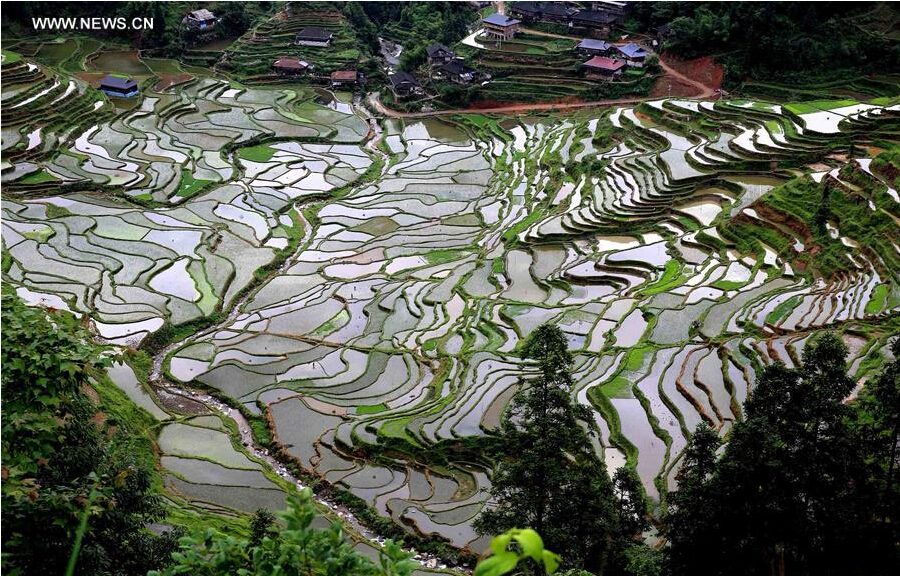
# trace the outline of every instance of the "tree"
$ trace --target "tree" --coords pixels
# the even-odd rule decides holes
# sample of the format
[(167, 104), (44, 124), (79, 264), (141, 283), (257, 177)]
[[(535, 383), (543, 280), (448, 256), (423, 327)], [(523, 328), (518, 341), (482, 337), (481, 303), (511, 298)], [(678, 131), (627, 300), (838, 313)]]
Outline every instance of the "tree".
[(238, 2), (226, 2), (217, 5), (216, 10), (219, 18), (218, 31), (222, 36), (235, 36), (243, 34), (250, 26), (253, 21), (252, 15), (248, 12), (247, 7), (244, 3)]
[(612, 485), (604, 465), (595, 454), (583, 423), (591, 421), (586, 407), (575, 404), (571, 398), (572, 377), (569, 371), (572, 361), (564, 335), (556, 326), (544, 325), (536, 329), (525, 344), (523, 355), (537, 363), (537, 376), (515, 395), (502, 421), (501, 436), (510, 458), (503, 460), (494, 471), (491, 490), (492, 502), (474, 524), (481, 534), (498, 533), (516, 526), (530, 526), (542, 535), (548, 546), (561, 554), (569, 566), (600, 570), (607, 559), (611, 540), (617, 529), (615, 501)]
[(348, 19), (356, 33), (356, 37), (369, 53), (376, 55), (380, 53), (380, 46), (377, 28), (369, 18), (359, 2), (346, 2), (343, 13)]
[(251, 519), (250, 526), (251, 535), (249, 541), (252, 546), (257, 546), (261, 544), (263, 539), (271, 535), (275, 532), (275, 525), (277, 518), (274, 513), (266, 509), (261, 508), (256, 511)]
[(427, 61), (427, 53), (424, 46), (419, 46), (409, 49), (404, 49), (400, 57), (400, 68), (405, 71), (412, 72)]
[(670, 558), (673, 574), (843, 574), (887, 574), (885, 559), (895, 557), (896, 543), (887, 546), (872, 518), (872, 492), (864, 460), (865, 450), (851, 426), (854, 407), (844, 401), (855, 386), (846, 369), (846, 348), (837, 336), (824, 333), (806, 345), (801, 366), (790, 370), (779, 362), (764, 369), (745, 407), (746, 420), (735, 424), (722, 456), (716, 460), (717, 439), (714, 431), (705, 426), (698, 428), (686, 450), (676, 492), (671, 495), (665, 530), (671, 544)]
[[(865, 447), (866, 461), (874, 494), (873, 521), (880, 529), (877, 534), (889, 542), (900, 542), (900, 483), (897, 479), (900, 454), (900, 337), (895, 337), (891, 345), (892, 361), (888, 362), (878, 377), (867, 382), (859, 398), (854, 423), (858, 436)], [(900, 558), (895, 548), (894, 560), (900, 563)]]
[(710, 514), (708, 507), (716, 503), (711, 494), (710, 480), (715, 471), (716, 461), (716, 451), (721, 443), (716, 431), (705, 422), (701, 422), (694, 432), (683, 453), (680, 469), (676, 477), (679, 489), (669, 494), (667, 512), (664, 518), (664, 532), (671, 544), (670, 557), (674, 573), (688, 572), (695, 562), (707, 552), (705, 548), (713, 536), (708, 532), (712, 523), (706, 520)]
[(163, 518), (162, 500), (153, 492), (152, 469), (130, 452), (122, 433), (111, 435), (97, 406), (85, 392), (94, 378), (103, 377), (101, 369), (109, 363), (72, 315), (27, 307), (7, 287), (2, 294), (3, 321), (2, 340), (2, 452), (3, 456), (2, 525), (5, 571), (10, 574), (62, 574), (68, 562), (82, 516), (89, 515), (77, 564), (78, 574), (109, 575), (141, 574), (166, 563), (178, 533), (155, 536), (146, 530), (147, 524)]

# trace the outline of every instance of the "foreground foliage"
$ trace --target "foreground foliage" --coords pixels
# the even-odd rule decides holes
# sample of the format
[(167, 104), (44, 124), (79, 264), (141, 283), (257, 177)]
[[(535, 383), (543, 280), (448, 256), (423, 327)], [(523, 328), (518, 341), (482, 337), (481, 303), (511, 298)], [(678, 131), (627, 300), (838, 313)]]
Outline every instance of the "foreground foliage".
[(376, 564), (353, 550), (353, 542), (346, 538), (339, 522), (334, 522), (328, 529), (315, 529), (312, 524), (317, 515), (310, 490), (306, 489), (290, 496), (287, 510), (279, 515), (285, 526), (263, 530), (264, 534), (245, 539), (222, 535), (211, 529), (201, 536), (185, 537), (181, 539), (181, 549), (173, 555), (175, 563), (162, 572), (150, 572), (154, 576), (184, 574), (216, 576), (230, 574), (302, 576), (408, 576), (416, 565), (396, 542), (387, 541)]
[[(81, 548), (77, 564), (78, 574), (114, 575), (139, 574), (167, 563), (178, 532), (156, 537), (145, 526), (163, 517), (162, 502), (153, 490), (151, 469), (118, 440), (91, 398), (96, 394), (89, 386), (109, 362), (89, 340), (89, 335), (71, 315), (27, 307), (10, 291), (4, 290), (2, 298), (3, 318), (2, 343), (3, 452), (2, 523), (5, 574), (63, 574), (78, 533), (82, 533)], [(86, 529), (79, 531), (79, 525), (87, 517)]]

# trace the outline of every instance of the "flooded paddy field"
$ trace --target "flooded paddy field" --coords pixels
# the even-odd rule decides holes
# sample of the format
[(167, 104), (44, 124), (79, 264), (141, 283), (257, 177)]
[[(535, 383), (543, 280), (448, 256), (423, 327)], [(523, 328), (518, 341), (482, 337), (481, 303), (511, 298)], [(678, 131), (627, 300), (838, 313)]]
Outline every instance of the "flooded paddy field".
[[(169, 383), (212, 390), (268, 424), (282, 454), (310, 473), (359, 497), (410, 534), (433, 534), (480, 553), (486, 546), (471, 524), (486, 503), (492, 463), (461, 447), (496, 430), (505, 406), (531, 374), (519, 355), (521, 342), (541, 323), (554, 322), (565, 332), (576, 360), (574, 396), (593, 410), (597, 449), (609, 467), (635, 466), (649, 496), (659, 502), (673, 486), (682, 450), (697, 424), (704, 420), (727, 434), (762, 367), (776, 361), (796, 365), (804, 342), (818, 329), (836, 329), (851, 346), (851, 371), (862, 381), (883, 362), (900, 307), (900, 206), (890, 173), (878, 159), (834, 157), (846, 135), (859, 145), (892, 140), (900, 122), (897, 102), (854, 103), (823, 110), (763, 103), (668, 100), (570, 115), (511, 118), (461, 116), (439, 120), (378, 120), (336, 97), (300, 88), (245, 88), (207, 77), (145, 90), (129, 111), (115, 113), (105, 97), (82, 81), (24, 61), (3, 67), (3, 278), (28, 302), (86, 315), (99, 337), (117, 346), (148, 347)], [(192, 400), (152, 390), (130, 366), (111, 369), (112, 380), (162, 422), (158, 442), (168, 491), (198, 507), (227, 515), (283, 504), (286, 481), (245, 448), (222, 418)], [(809, 225), (826, 183), (835, 202), (825, 233)], [(88, 66), (105, 66), (102, 53)]]

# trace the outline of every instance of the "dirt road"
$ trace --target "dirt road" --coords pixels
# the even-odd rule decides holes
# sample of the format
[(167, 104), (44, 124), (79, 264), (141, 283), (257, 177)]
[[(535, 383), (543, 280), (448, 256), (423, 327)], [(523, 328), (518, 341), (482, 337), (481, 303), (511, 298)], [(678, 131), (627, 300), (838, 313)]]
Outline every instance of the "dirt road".
[(373, 94), (368, 98), (371, 106), (386, 116), (401, 118), (422, 118), (443, 115), (466, 114), (509, 113), (518, 113), (532, 111), (542, 111), (575, 109), (610, 106), (621, 104), (632, 104), (657, 99), (649, 97), (635, 97), (571, 103), (537, 103), (517, 104), (480, 108), (438, 110), (430, 112), (402, 112), (388, 108)]
[(710, 98), (716, 95), (716, 89), (706, 85), (699, 81), (689, 78), (676, 70), (669, 65), (661, 57), (659, 63), (666, 75), (672, 77), (681, 82), (692, 86), (696, 88), (701, 92), (697, 95), (691, 97), (693, 98), (704, 99)]
[[(389, 108), (382, 103), (375, 93), (369, 96), (370, 106), (388, 117), (406, 118), (422, 118), (432, 116), (463, 114), (484, 114), (489, 113), (512, 114), (534, 111), (566, 110), (632, 104), (659, 99), (659, 96), (639, 97), (628, 97), (584, 102), (566, 103), (529, 103), (505, 105), (482, 108), (477, 108), (438, 110), (431, 112), (402, 112)], [(709, 99), (717, 96), (715, 89), (688, 77), (674, 69), (660, 59), (660, 65), (667, 76), (697, 89), (699, 93), (690, 98), (703, 99)]]

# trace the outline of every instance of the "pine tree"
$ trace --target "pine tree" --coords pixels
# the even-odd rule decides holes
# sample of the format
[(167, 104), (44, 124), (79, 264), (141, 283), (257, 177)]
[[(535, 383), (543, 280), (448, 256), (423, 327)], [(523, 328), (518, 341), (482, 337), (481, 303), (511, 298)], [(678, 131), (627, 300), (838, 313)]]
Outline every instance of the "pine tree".
[(496, 534), (514, 527), (531, 527), (541, 534), (548, 548), (560, 554), (567, 565), (600, 572), (607, 559), (618, 525), (613, 487), (604, 464), (596, 455), (584, 426), (591, 419), (587, 408), (574, 403), (570, 395), (573, 383), (570, 371), (572, 362), (564, 335), (556, 326), (544, 325), (535, 330), (524, 347), (524, 356), (536, 362), (537, 374), (513, 399), (503, 419), (501, 433), (509, 457), (499, 464), (492, 477), (492, 505), (476, 520), (476, 529), (483, 534)]
[(882, 536), (881, 528), (872, 522), (874, 493), (865, 461), (865, 445), (852, 428), (854, 405), (846, 401), (855, 384), (846, 371), (847, 348), (837, 336), (825, 333), (806, 345), (801, 366), (790, 370), (779, 362), (764, 369), (746, 406), (746, 420), (735, 424), (720, 458), (716, 458), (718, 443), (715, 432), (705, 426), (699, 427), (685, 452), (677, 492), (670, 495), (666, 531), (670, 544), (672, 574), (708, 575), (807, 574), (826, 575), (891, 574), (888, 560), (896, 557), (896, 542)]

